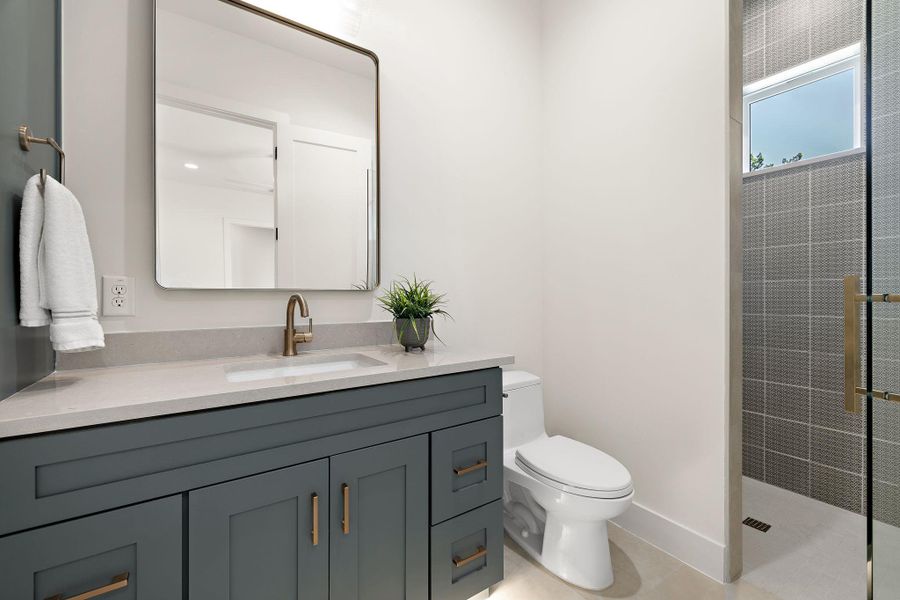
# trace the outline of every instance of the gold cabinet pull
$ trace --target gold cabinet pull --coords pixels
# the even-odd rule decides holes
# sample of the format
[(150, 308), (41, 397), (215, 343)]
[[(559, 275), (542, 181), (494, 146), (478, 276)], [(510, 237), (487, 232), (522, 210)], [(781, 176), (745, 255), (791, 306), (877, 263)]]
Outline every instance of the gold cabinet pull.
[(454, 473), (458, 476), (463, 476), (478, 470), (487, 468), (488, 464), (487, 460), (483, 459), (479, 459), (475, 464), (465, 467), (456, 467), (453, 469)]
[(454, 566), (458, 568), (462, 567), (478, 559), (487, 555), (488, 551), (484, 546), (478, 546), (475, 552), (469, 556), (464, 558), (461, 558), (457, 556), (454, 556), (453, 561)]
[(312, 545), (316, 547), (319, 543), (319, 498), (317, 493), (313, 493), (311, 497), (312, 507), (312, 530), (311, 534), (312, 538)]
[(101, 596), (127, 587), (129, 583), (129, 572), (124, 572), (113, 577), (109, 584), (96, 588), (68, 598), (64, 598), (63, 594), (58, 594), (48, 598), (45, 600), (87, 600)]
[(342, 531), (345, 535), (350, 533), (350, 486), (346, 483), (342, 485), (343, 507), (343, 514), (341, 523), (342, 525)]

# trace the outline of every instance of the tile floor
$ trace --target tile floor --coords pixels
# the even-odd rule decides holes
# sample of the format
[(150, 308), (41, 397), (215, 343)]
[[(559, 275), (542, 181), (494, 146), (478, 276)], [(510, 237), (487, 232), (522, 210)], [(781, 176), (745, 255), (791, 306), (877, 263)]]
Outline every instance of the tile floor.
[[(753, 480), (744, 478), (744, 514), (771, 523), (772, 529), (766, 534), (744, 527), (744, 575), (737, 583), (728, 585), (719, 584), (656, 548), (614, 525), (610, 525), (610, 541), (616, 580), (614, 586), (599, 592), (590, 592), (567, 584), (551, 575), (526, 555), (508, 538), (505, 549), (505, 580), (493, 589), (490, 598), (494, 600), (577, 600), (605, 598), (651, 600), (850, 600), (865, 599), (865, 519), (859, 515)], [(886, 553), (893, 547), (900, 548), (900, 529), (883, 527), (879, 532), (882, 548)], [(900, 588), (883, 577), (881, 584)]]
[(863, 516), (748, 478), (744, 478), (743, 513), (773, 525), (769, 532), (763, 533), (744, 527), (744, 573), (742, 579), (785, 600), (853, 600), (866, 598), (866, 521)]
[(734, 585), (722, 585), (703, 575), (674, 558), (614, 525), (610, 525), (610, 542), (616, 581), (611, 587), (599, 592), (592, 592), (569, 585), (554, 577), (524, 554), (511, 540), (507, 539), (505, 547), (505, 580), (491, 591), (490, 600), (578, 600), (607, 598), (612, 599), (665, 600), (780, 600), (776, 597), (743, 580)]

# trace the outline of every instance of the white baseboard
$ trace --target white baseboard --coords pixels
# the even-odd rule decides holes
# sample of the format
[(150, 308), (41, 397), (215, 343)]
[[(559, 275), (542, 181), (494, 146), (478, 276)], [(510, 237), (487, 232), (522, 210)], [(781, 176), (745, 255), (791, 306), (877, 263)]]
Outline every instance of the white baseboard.
[(725, 582), (726, 556), (724, 545), (714, 541), (635, 502), (624, 514), (612, 521), (616, 525), (669, 554), (717, 581)]

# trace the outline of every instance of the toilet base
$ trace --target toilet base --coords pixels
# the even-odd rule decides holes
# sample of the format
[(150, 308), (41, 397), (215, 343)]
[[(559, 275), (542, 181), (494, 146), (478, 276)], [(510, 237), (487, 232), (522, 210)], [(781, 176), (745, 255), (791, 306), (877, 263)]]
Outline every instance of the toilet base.
[(509, 518), (505, 518), (505, 527), (508, 534), (522, 549), (552, 573), (565, 581), (582, 588), (590, 590), (602, 590), (612, 585), (614, 580), (609, 547), (607, 521), (573, 521), (568, 519), (564, 523), (551, 512), (547, 516), (540, 547), (540, 552), (536, 551), (535, 536), (523, 537), (522, 532)]

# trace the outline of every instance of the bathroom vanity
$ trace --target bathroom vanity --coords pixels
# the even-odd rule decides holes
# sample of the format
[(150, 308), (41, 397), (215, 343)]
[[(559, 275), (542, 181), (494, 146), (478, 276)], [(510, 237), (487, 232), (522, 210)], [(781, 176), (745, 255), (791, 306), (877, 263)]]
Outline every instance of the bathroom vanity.
[(357, 598), (464, 600), (502, 579), (502, 476), (501, 369), (512, 358), (492, 355), (458, 355), (440, 350), (414, 356), (384, 346), (356, 353), (374, 360), (336, 372), (258, 380), (232, 376), (291, 364), (292, 359), (209, 361), (57, 372), (0, 404), (0, 596), (11, 599), (133, 598), (138, 600), (276, 598), (351, 600)]

